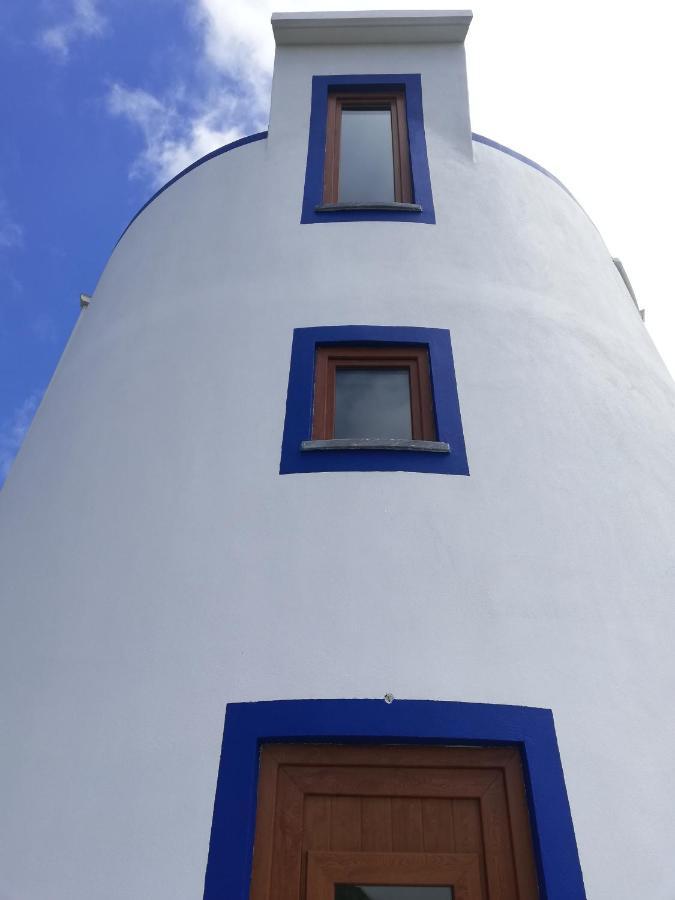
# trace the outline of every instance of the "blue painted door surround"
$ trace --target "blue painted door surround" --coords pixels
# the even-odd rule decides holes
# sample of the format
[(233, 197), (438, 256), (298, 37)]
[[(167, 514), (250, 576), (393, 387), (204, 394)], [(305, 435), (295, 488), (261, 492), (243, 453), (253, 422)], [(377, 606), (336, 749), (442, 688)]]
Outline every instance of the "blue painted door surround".
[(255, 826), (260, 745), (271, 742), (305, 742), (516, 745), (521, 751), (525, 776), (542, 900), (585, 900), (585, 892), (551, 710), (513, 706), (434, 701), (334, 700), (284, 700), (253, 703), (234, 703), (227, 706), (203, 900), (248, 900)]

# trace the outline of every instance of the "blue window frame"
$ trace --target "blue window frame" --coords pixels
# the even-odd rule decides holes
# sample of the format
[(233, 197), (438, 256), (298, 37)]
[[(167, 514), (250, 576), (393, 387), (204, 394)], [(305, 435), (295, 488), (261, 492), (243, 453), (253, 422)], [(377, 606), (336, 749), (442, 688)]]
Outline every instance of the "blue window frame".
[(310, 742), (505, 745), (517, 745), (522, 755), (542, 900), (582, 900), (586, 898), (551, 710), (513, 706), (432, 701), (334, 700), (289, 700), (228, 704), (226, 715), (203, 900), (248, 900), (255, 828), (259, 755), (261, 745), (270, 742)]
[[(443, 329), (425, 328), (352, 325), (294, 329), (280, 467), (280, 474), (334, 471), (406, 471), (445, 474), (469, 475), (469, 471), (463, 434), (449, 331)], [(310, 451), (301, 449), (302, 442), (311, 439), (316, 346), (329, 344), (347, 344), (380, 346), (409, 344), (426, 346), (428, 350), (432, 390), (438, 442), (446, 442), (451, 450), (447, 453), (413, 450), (349, 449)]]
[[(428, 161), (423, 116), (421, 78), (420, 74), (397, 74), (393, 75), (360, 75), (314, 76), (312, 80), (312, 93), (307, 162), (301, 223), (311, 223), (345, 221), (402, 221), (435, 224), (435, 216)], [(317, 213), (316, 208), (322, 205), (328, 98), (329, 91), (336, 88), (343, 90), (374, 91), (395, 88), (403, 89), (405, 94), (413, 199), (421, 207), (421, 211), (366, 209), (335, 210)]]

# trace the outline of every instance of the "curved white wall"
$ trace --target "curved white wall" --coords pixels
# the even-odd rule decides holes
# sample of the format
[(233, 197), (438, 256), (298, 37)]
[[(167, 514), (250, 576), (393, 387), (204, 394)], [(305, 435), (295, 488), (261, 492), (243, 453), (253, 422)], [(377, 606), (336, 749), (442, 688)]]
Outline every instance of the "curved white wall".
[[(8, 708), (3, 739), (0, 892), (4, 900), (198, 899), (202, 892), (225, 702), (276, 698), (397, 696), (545, 706), (553, 708), (588, 894), (592, 898), (671, 900), (675, 892), (672, 756), (674, 740), (675, 390), (599, 235), (581, 208), (552, 179), (491, 147), (465, 141), (461, 45), (448, 48), (327, 48), (279, 52), (269, 139), (233, 150), (198, 167), (158, 197), (135, 221), (113, 254), (66, 352), (0, 499), (0, 578), (4, 606), (0, 674)], [(471, 477), (393, 473), (277, 474), (293, 327), (344, 324), (428, 326), (450, 328)], [(355, 222), (300, 226), (311, 73), (422, 71), (426, 132), (437, 225)], [(448, 81), (455, 65), (459, 97), (448, 112)]]

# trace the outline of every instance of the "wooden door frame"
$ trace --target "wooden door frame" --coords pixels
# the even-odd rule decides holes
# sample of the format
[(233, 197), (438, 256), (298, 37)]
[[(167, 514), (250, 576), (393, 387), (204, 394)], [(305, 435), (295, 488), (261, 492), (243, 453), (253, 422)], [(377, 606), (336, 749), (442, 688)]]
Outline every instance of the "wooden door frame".
[[(498, 853), (491, 850), (500, 842), (494, 822), (500, 823), (503, 840), (512, 842), (515, 883), (520, 900), (541, 900), (536, 877), (530, 824), (525, 795), (520, 750), (515, 747), (470, 747), (383, 745), (289, 744), (269, 743), (262, 745), (251, 900), (268, 900), (273, 884), (280, 879), (273, 866), (273, 849), (279, 809), (287, 821), (297, 823), (296, 846), (288, 846), (288, 868), (282, 868), (291, 881), (301, 881), (303, 804), (307, 795), (336, 794), (350, 796), (469, 798), (479, 800), (483, 824), (487, 887), (493, 896), (498, 894), (504, 874)], [(397, 776), (402, 771), (407, 772), (408, 785), (402, 787)], [(291, 838), (288, 832), (283, 840), (287, 843)]]
[(314, 743), (450, 744), (509, 745), (518, 747), (523, 761), (542, 897), (546, 900), (587, 900), (583, 880), (551, 710), (518, 706), (432, 701), (337, 700), (284, 700), (252, 703), (232, 703), (227, 706), (205, 882), (204, 900), (249, 900), (251, 869), (255, 828), (260, 746), (269, 742)]

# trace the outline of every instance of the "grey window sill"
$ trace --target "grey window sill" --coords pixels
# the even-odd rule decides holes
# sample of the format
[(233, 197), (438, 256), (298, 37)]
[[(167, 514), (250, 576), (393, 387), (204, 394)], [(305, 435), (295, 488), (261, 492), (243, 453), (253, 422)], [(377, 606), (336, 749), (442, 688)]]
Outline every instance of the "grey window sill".
[(449, 443), (436, 441), (398, 439), (348, 439), (313, 440), (306, 440), (301, 442), (301, 450), (306, 451), (335, 450), (390, 450), (419, 451), (439, 453), (450, 453)]
[(321, 204), (315, 207), (315, 212), (320, 213), (325, 213), (347, 211), (379, 211), (406, 212), (413, 212), (417, 213), (422, 212), (422, 206), (415, 203), (391, 202), (354, 202), (350, 203), (331, 203)]

